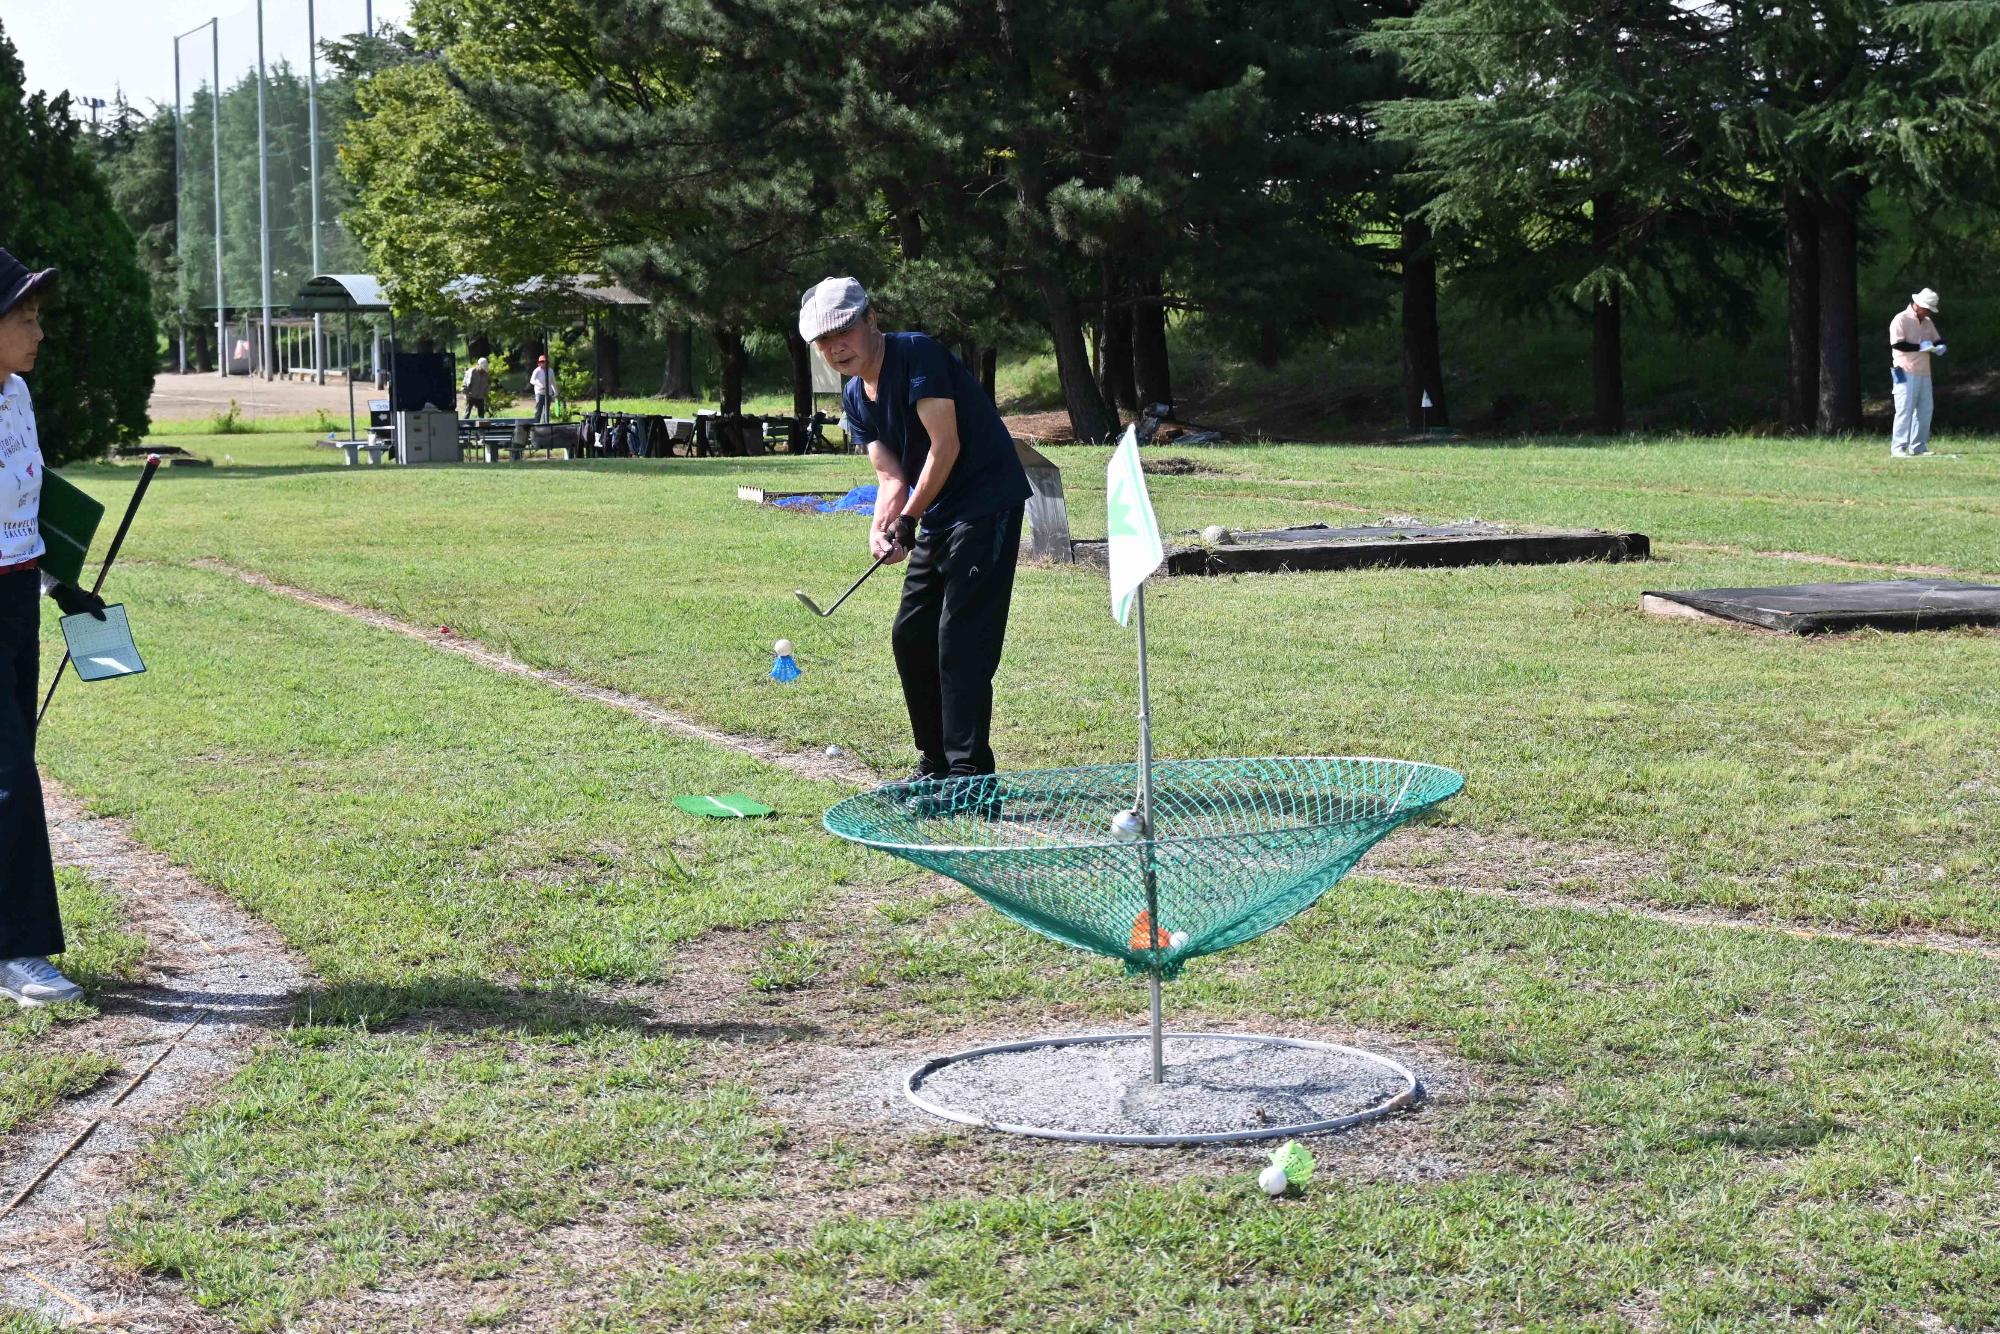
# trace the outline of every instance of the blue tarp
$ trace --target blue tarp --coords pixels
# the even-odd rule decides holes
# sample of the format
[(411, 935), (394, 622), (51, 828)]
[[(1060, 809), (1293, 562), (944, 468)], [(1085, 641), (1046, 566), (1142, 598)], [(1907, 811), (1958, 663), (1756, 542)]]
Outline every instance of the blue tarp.
[(809, 496), (796, 496), (782, 498), (772, 503), (780, 507), (824, 513), (851, 512), (872, 514), (876, 502), (878, 489), (877, 484), (869, 483), (855, 487), (836, 501), (819, 501)]

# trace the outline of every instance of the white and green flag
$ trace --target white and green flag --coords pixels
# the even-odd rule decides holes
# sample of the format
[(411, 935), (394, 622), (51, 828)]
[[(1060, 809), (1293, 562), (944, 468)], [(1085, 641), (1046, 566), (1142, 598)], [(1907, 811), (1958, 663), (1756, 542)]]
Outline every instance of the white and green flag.
[(1107, 468), (1107, 528), (1111, 602), (1114, 616), (1121, 625), (1127, 624), (1135, 595), (1149, 575), (1162, 564), (1165, 555), (1159, 528), (1147, 493), (1135, 428), (1128, 427)]

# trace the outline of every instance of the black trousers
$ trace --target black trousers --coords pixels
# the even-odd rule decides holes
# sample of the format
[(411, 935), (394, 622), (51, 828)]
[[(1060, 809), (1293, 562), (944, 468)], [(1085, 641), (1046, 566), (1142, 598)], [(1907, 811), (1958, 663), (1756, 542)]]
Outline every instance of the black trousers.
[(33, 570), (0, 573), (0, 959), (60, 954), (64, 949), (42, 791), (34, 760), (41, 577)]
[(996, 767), (990, 740), (993, 701), (992, 680), (999, 665), (1010, 606), (1024, 510), (1017, 506), (937, 532), (921, 534), (912, 553), (891, 641), (923, 773), (938, 777), (992, 773)]

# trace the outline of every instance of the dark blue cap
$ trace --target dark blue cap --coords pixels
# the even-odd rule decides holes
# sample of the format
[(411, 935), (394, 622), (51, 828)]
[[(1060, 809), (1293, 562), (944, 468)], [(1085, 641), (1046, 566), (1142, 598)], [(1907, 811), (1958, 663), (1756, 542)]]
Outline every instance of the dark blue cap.
[(4, 316), (22, 301), (50, 286), (58, 275), (55, 268), (33, 271), (4, 249), (0, 249), (0, 316)]

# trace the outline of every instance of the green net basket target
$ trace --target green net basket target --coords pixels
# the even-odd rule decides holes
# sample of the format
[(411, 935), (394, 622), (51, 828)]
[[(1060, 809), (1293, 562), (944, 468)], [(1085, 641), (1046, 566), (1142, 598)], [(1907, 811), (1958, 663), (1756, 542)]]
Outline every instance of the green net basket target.
[[(1390, 759), (1291, 757), (1156, 761), (1152, 766), (1153, 838), (1123, 838), (1115, 827), (1139, 780), (1136, 763), (887, 785), (838, 803), (823, 818), (829, 832), (948, 875), (1011, 919), (1057, 941), (1123, 961), (1129, 971), (1173, 979), (1190, 959), (1230, 948), (1270, 931), (1312, 905), (1387, 834), (1460, 791), (1463, 776), (1439, 766)], [(1149, 908), (1146, 874), (1150, 863), (1158, 917)]]
[[(1258, 1034), (1166, 1033), (1162, 1017), (1161, 988), (1193, 959), (1254, 939), (1312, 906), (1388, 833), (1461, 791), (1463, 776), (1441, 766), (1377, 757), (1286, 757), (1155, 761), (1152, 746), (1145, 580), (1165, 557), (1132, 429), (1107, 466), (1107, 545), (1113, 616), (1136, 621), (1138, 762), (890, 784), (842, 801), (823, 817), (829, 832), (954, 878), (1007, 917), (1059, 942), (1121, 961), (1150, 984), (1150, 1033), (1051, 1037), (984, 1047), (928, 1060), (904, 1081), (908, 1100), (936, 1116), (1012, 1133), (1125, 1145), (1211, 1143), (1344, 1128), (1411, 1104), (1419, 1092), (1417, 1077), (1397, 1061), (1360, 1049)], [(1142, 1041), (1150, 1044), (1150, 1080), (1126, 1063)], [(1292, 1106), (1297, 1119), (1272, 1126), (1271, 1107)], [(1168, 1079), (1168, 1038), (1177, 1042), (1175, 1079)], [(957, 1082), (957, 1100), (931, 1093)], [(1341, 1103), (1354, 1088), (1366, 1091), (1355, 1105)], [(1318, 1073), (1299, 1063), (1309, 1051)]]

